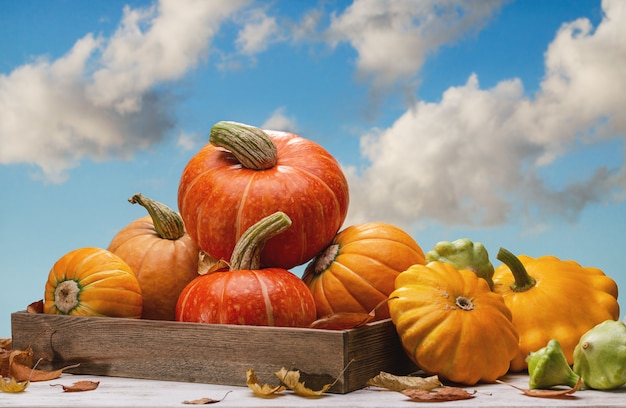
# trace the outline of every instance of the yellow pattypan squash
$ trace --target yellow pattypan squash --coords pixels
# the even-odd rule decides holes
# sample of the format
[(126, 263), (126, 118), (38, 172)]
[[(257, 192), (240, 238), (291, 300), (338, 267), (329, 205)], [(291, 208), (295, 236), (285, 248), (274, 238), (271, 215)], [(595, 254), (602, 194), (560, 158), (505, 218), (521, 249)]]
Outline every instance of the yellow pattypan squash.
[(389, 295), (389, 310), (402, 344), (409, 357), (424, 371), (454, 382), (472, 385), (478, 382), (493, 382), (508, 371), (510, 362), (518, 353), (518, 335), (511, 321), (511, 315), (501, 296), (491, 291), (487, 282), (476, 275), (473, 271), (455, 268), (452, 264), (434, 261), (424, 265), (414, 265), (397, 276), (395, 283), (396, 290)]
[(503, 262), (494, 272), (494, 291), (502, 296), (507, 306), (511, 311), (514, 324), (519, 335), (519, 353), (511, 363), (511, 371), (522, 371), (528, 369), (526, 358), (530, 352), (534, 352), (547, 345), (551, 339), (555, 339), (560, 343), (568, 363), (573, 365), (573, 351), (581, 336), (596, 325), (606, 320), (615, 320), (619, 319), (618, 289), (616, 283), (599, 269), (590, 267), (584, 267), (572, 260), (562, 260), (553, 256), (543, 256), (536, 258), (523, 255), (516, 256), (505, 249), (500, 249), (497, 258)]

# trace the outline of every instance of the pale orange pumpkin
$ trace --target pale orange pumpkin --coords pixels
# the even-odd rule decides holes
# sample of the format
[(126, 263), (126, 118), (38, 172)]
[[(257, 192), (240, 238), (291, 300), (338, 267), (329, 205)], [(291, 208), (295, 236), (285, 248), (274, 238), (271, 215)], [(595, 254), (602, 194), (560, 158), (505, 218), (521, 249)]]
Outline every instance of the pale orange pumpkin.
[(60, 258), (51, 269), (45, 287), (43, 311), (49, 314), (119, 317), (132, 318), (140, 318), (142, 311), (142, 300), (141, 289), (138, 281), (130, 267), (118, 256), (107, 250), (99, 248), (86, 247), (77, 249), (69, 252)]
[(124, 260), (132, 269), (137, 277), (143, 293), (143, 319), (174, 320), (177, 299), (183, 288), (198, 275), (198, 267), (199, 249), (185, 231), (182, 219), (178, 214), (165, 205), (136, 193), (129, 201), (141, 205), (146, 208), (150, 215), (138, 219), (130, 223), (116, 234), (107, 248)]
[(425, 256), (421, 248), (413, 238), (403, 230), (390, 224), (379, 222), (370, 222), (351, 226), (339, 232), (328, 246), (309, 263), (302, 278), (308, 285), (315, 299), (319, 318), (337, 313), (369, 313), (380, 304), (376, 312), (376, 320), (390, 317), (387, 304), (381, 304), (395, 288), (394, 283), (397, 276), (413, 264), (425, 264)]

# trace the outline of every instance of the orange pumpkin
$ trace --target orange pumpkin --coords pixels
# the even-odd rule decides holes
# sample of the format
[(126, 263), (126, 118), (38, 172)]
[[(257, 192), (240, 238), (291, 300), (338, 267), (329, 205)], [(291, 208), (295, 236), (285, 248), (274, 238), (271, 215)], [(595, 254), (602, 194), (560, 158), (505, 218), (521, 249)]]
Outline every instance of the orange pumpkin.
[(87, 247), (74, 250), (66, 254), (55, 263), (50, 272), (45, 288), (43, 309), (45, 313), (54, 314), (140, 318), (142, 311), (142, 300), (141, 289), (138, 281), (130, 267), (118, 256), (105, 249)]
[(337, 160), (319, 144), (288, 132), (265, 130), (233, 122), (218, 122), (211, 128), (210, 141), (186, 165), (179, 182), (178, 206), (188, 231), (200, 249), (217, 259), (230, 259), (233, 249), (244, 231), (260, 219), (278, 211), (285, 212), (293, 222), (290, 229), (268, 241), (261, 254), (261, 266), (289, 269), (309, 261), (330, 242), (339, 230), (347, 214), (349, 198), (347, 181)]
[[(338, 233), (330, 244), (308, 264), (302, 279), (306, 282), (314, 296), (319, 317), (346, 312), (369, 313), (388, 297), (393, 290), (396, 277), (413, 264), (425, 264), (425, 256), (421, 248), (410, 235), (398, 227), (383, 222), (371, 222), (351, 226)], [(376, 319), (389, 318), (388, 305), (382, 304), (376, 311)]]
[(165, 205), (136, 193), (129, 201), (141, 205), (146, 208), (150, 215), (135, 220), (118, 232), (107, 248), (124, 260), (132, 269), (137, 277), (143, 293), (143, 319), (174, 320), (177, 299), (183, 288), (198, 275), (198, 267), (199, 249), (185, 231), (182, 219), (179, 215)]

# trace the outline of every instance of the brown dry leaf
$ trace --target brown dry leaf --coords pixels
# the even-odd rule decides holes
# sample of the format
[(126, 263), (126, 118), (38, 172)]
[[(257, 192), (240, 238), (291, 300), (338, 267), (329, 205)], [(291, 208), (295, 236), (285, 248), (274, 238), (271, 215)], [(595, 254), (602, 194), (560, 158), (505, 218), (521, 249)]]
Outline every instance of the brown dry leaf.
[(225, 269), (229, 269), (229, 264), (223, 259), (218, 260), (213, 257), (209, 254), (203, 251), (200, 251), (198, 261), (198, 274), (203, 275), (215, 272), (219, 270)]
[(373, 320), (374, 316), (367, 313), (350, 313), (346, 312), (344, 313), (337, 313), (323, 317), (311, 323), (310, 328), (316, 329), (335, 330), (347, 330), (363, 326)]
[(217, 400), (210, 398), (207, 397), (199, 399), (186, 401), (183, 401), (183, 404), (200, 405), (204, 405), (208, 404), (217, 403), (223, 401), (226, 397), (231, 391), (228, 391), (221, 399)]
[(18, 381), (23, 380), (30, 379), (31, 382), (36, 382), (47, 381), (59, 378), (64, 370), (80, 366), (77, 364), (69, 366), (59, 369), (51, 371), (40, 370), (33, 368), (32, 369), (27, 366), (18, 363), (14, 361), (10, 367), (10, 376)]
[(417, 389), (429, 391), (441, 386), (442, 384), (437, 375), (428, 377), (410, 376), (398, 376), (381, 371), (378, 375), (368, 380), (366, 385), (371, 386), (385, 388), (394, 391), (402, 391), (408, 389)]
[(11, 350), (12, 346), (12, 338), (0, 338), (0, 350), (4, 349), (6, 351)]
[(28, 380), (22, 381), (17, 381), (12, 378), (6, 378), (2, 377), (0, 380), (0, 391), (10, 393), (19, 393), (24, 391), (28, 387), (30, 383)]
[(64, 392), (80, 392), (94, 390), (99, 386), (99, 381), (95, 381), (83, 380), (85, 381), (80, 381), (73, 383), (70, 387), (62, 384), (50, 384), (50, 386), (61, 386)]
[(570, 389), (528, 389), (516, 386), (515, 385), (498, 380), (496, 382), (503, 384), (508, 385), (522, 392), (526, 396), (542, 398), (577, 398), (571, 394), (576, 392), (579, 388), (583, 379), (579, 377), (578, 381), (574, 387)]
[(9, 375), (9, 362), (10, 350), (4, 349), (0, 349), (0, 377), (8, 377)]
[(260, 384), (258, 379), (252, 368), (249, 368), (246, 373), (246, 385), (257, 395), (264, 397), (274, 396), (274, 395), (283, 391), (287, 388), (283, 385), (273, 386), (266, 384)]
[(44, 305), (43, 299), (40, 299), (40, 300), (33, 302), (27, 306), (26, 311), (29, 313), (43, 313), (43, 303)]
[(335, 383), (325, 384), (321, 389), (316, 391), (310, 389), (306, 387), (304, 382), (300, 382), (300, 372), (297, 370), (288, 370), (283, 367), (277, 372), (275, 374), (282, 382), (296, 394), (301, 396), (310, 397), (316, 397), (320, 396), (331, 388)]
[(445, 386), (435, 391), (422, 390), (418, 389), (407, 389), (400, 392), (414, 401), (425, 402), (435, 402), (450, 401), (470, 399), (475, 396), (462, 388)]
[(384, 299), (368, 313), (356, 312), (349, 312), (337, 313), (325, 316), (313, 322), (309, 327), (315, 329), (338, 330), (347, 330), (363, 326), (375, 319), (376, 311), (383, 305), (388, 302), (389, 299)]

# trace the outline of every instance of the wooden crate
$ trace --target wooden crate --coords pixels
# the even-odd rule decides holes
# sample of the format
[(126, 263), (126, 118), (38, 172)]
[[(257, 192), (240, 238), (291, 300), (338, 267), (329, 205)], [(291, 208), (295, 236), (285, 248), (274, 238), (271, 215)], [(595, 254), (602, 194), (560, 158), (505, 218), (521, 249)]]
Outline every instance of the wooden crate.
[(418, 370), (402, 350), (395, 328), (390, 320), (375, 322), (359, 328), (341, 331), (312, 329), (203, 324), (115, 318), (52, 315), (17, 312), (11, 315), (13, 347), (19, 349), (32, 345), (35, 358), (43, 358), (38, 368), (55, 369), (79, 363), (79, 367), (68, 370), (69, 373), (245, 386), (247, 368), (253, 368), (261, 383), (277, 384), (278, 380), (273, 374), (282, 367), (300, 370), (302, 379), (311, 390), (338, 379), (329, 392), (345, 394), (364, 387), (367, 380), (382, 371), (402, 375)]

